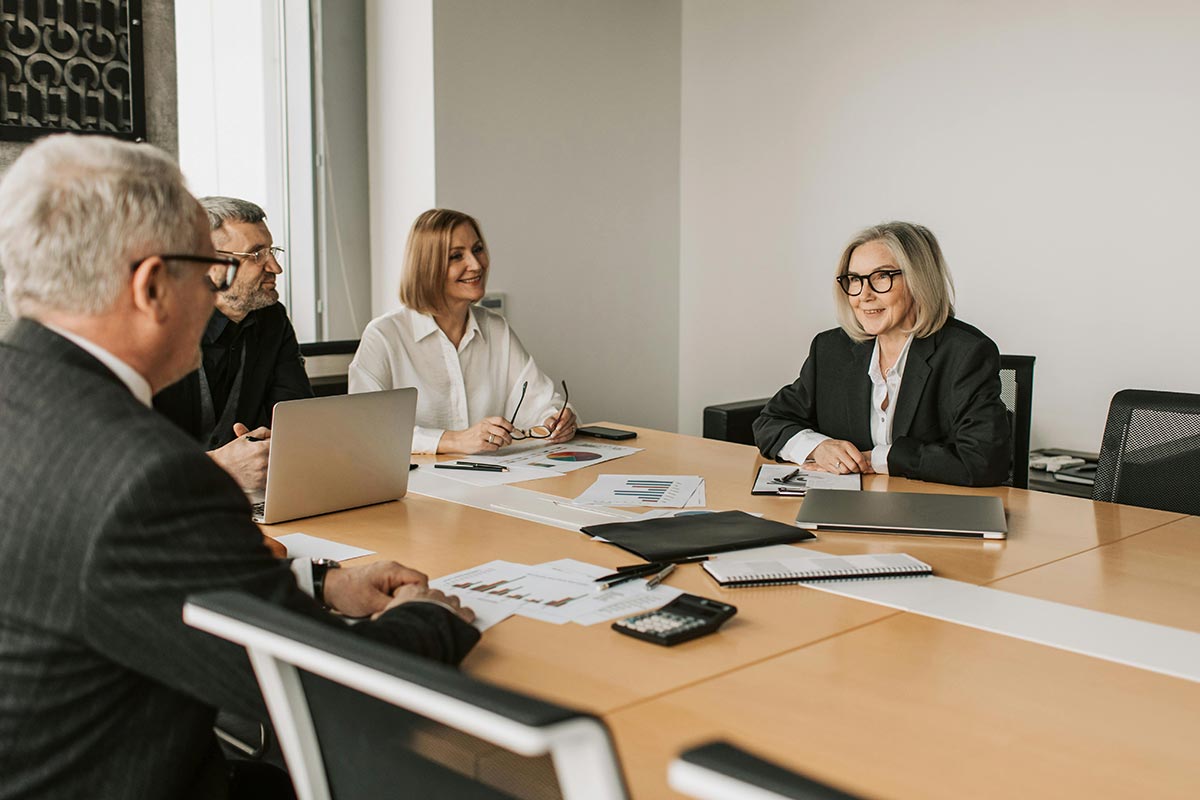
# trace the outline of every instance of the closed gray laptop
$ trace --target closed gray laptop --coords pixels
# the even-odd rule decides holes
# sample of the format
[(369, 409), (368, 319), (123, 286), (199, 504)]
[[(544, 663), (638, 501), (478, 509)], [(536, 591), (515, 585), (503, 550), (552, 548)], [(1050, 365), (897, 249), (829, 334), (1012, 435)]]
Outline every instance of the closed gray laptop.
[(820, 530), (824, 529), (873, 533), (892, 533), (1006, 539), (1007, 527), (1003, 504), (999, 497), (986, 496), (810, 489), (806, 494), (796, 521), (799, 527)]
[(267, 524), (400, 499), (407, 491), (417, 393), (413, 388), (288, 401), (274, 405), (272, 431), (265, 496), (261, 516), (256, 514), (256, 520)]

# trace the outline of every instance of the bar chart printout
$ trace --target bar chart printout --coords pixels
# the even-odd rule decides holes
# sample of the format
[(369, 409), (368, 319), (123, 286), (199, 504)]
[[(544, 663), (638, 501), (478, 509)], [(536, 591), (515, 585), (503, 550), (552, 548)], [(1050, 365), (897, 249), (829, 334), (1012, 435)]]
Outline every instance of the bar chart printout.
[(571, 502), (577, 505), (613, 506), (641, 506), (679, 508), (704, 504), (698, 501), (703, 495), (703, 478), (695, 476), (645, 475), (600, 475), (594, 484)]
[(612, 570), (567, 559), (536, 565), (529, 565), (497, 560), (430, 581), (430, 586), (458, 597), (462, 603), (488, 619), (489, 626), (513, 614), (556, 624), (571, 622), (591, 624), (618, 616), (627, 607), (630, 613), (659, 607), (678, 595), (679, 591), (663, 585), (647, 591), (644, 580), (633, 581), (607, 591), (598, 591), (594, 579)]

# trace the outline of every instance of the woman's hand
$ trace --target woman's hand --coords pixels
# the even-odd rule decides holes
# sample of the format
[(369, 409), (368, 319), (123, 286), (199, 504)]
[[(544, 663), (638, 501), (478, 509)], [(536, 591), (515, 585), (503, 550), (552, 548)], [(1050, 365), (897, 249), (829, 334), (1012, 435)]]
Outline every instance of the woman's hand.
[[(569, 407), (565, 407), (560, 417), (556, 415), (547, 418), (543, 424), (552, 431), (547, 443), (556, 444), (570, 440), (576, 434), (577, 418), (573, 410)], [(557, 418), (558, 424), (554, 425)]]
[(460, 431), (446, 431), (439, 442), (438, 453), (476, 454), (495, 451), (512, 443), (513, 426), (503, 417), (487, 417), (468, 429)]
[(861, 473), (866, 474), (873, 473), (869, 454), (859, 451), (853, 443), (843, 440), (828, 439), (817, 446), (808, 457), (811, 465), (806, 461), (806, 467), (837, 474)]

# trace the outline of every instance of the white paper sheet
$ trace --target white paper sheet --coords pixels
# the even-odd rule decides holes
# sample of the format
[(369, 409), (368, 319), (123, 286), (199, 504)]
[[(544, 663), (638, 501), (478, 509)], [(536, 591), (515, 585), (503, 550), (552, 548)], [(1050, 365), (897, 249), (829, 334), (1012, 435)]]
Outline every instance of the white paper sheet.
[(511, 613), (555, 624), (574, 622), (589, 624), (660, 607), (679, 595), (682, 591), (662, 584), (652, 590), (645, 589), (646, 580), (638, 579), (601, 592), (594, 580), (610, 571), (605, 568), (568, 559), (537, 565), (527, 565), (498, 560), (431, 581), (436, 588), (455, 594), (479, 615), (482, 608), (489, 619), (499, 621)]
[[(798, 493), (811, 489), (860, 490), (862, 485), (861, 475), (857, 474), (840, 475), (832, 473), (805, 469), (790, 465), (773, 465), (767, 464), (761, 466), (752, 489), (753, 494), (770, 494), (785, 487)], [(790, 480), (783, 482), (784, 477), (795, 474)]]
[(600, 464), (638, 452), (642, 449), (616, 445), (571, 441), (563, 444), (544, 446), (491, 456), (472, 456), (470, 460), (485, 463), (491, 463), (509, 466), (526, 466), (561, 473), (566, 473)]
[(302, 533), (293, 533), (277, 537), (277, 541), (287, 546), (288, 557), (329, 558), (340, 562), (368, 555), (376, 552), (312, 536)]
[[(688, 508), (692, 499), (703, 486), (703, 478), (696, 476), (646, 475), (618, 475), (606, 474), (598, 476), (594, 484), (573, 500), (573, 504), (579, 506), (611, 506), (618, 507), (645, 506), (671, 508)], [(705, 502), (702, 493), (698, 499), (699, 503)]]
[(559, 477), (564, 473), (533, 467), (527, 467), (516, 465), (510, 466), (507, 472), (501, 472), (466, 470), (439, 468), (427, 464), (422, 469), (428, 468), (437, 476), (474, 486), (495, 486), (548, 478)]

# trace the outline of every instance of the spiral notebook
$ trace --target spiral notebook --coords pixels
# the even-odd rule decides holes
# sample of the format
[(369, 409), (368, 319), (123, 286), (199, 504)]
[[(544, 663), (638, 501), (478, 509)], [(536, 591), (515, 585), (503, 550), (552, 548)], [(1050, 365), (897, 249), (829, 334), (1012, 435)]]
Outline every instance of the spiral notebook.
[(873, 554), (847, 556), (815, 555), (808, 557), (753, 561), (735, 561), (711, 560), (703, 564), (703, 569), (722, 586), (735, 587), (794, 583), (811, 580), (932, 574), (931, 566), (906, 554)]

